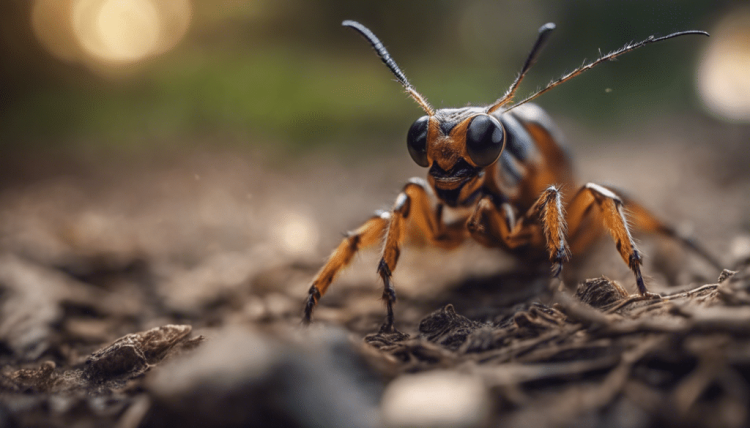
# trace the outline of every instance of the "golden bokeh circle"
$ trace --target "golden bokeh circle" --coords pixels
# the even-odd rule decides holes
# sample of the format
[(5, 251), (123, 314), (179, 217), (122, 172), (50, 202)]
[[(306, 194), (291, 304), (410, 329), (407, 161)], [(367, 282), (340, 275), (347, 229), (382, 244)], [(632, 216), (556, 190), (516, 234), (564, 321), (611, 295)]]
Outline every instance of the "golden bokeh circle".
[(44, 48), (57, 58), (67, 61), (76, 61), (84, 63), (94, 70), (99, 71), (111, 66), (136, 63), (144, 59), (161, 54), (173, 48), (186, 34), (192, 19), (192, 6), (189, 0), (35, 0), (31, 13), (31, 22), (34, 33)]

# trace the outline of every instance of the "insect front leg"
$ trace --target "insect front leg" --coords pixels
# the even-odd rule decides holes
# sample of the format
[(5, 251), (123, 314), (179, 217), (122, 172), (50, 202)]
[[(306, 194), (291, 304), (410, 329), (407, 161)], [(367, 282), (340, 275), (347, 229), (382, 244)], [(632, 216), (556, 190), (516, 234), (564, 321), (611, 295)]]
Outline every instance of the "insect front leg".
[(636, 278), (636, 282), (640, 295), (644, 297), (659, 297), (658, 294), (649, 292), (645, 285), (641, 272), (642, 256), (635, 243), (623, 210), (624, 202), (619, 196), (610, 190), (594, 183), (588, 183), (578, 191), (567, 207), (568, 215), (568, 222), (570, 226), (570, 234), (574, 248), (581, 247), (580, 242), (589, 242), (596, 234), (596, 227), (586, 231), (582, 226), (587, 217), (591, 215), (593, 209), (597, 209), (604, 227), (608, 230), (614, 241), (618, 251), (625, 262), (633, 272)]
[(467, 222), (467, 228), (475, 240), (487, 246), (498, 246), (513, 249), (523, 245), (534, 244), (543, 244), (547, 251), (552, 265), (552, 276), (557, 277), (561, 272), (563, 263), (569, 259), (570, 252), (566, 239), (566, 224), (562, 204), (562, 195), (558, 188), (553, 185), (546, 189), (529, 210), (516, 220), (515, 210), (507, 201), (496, 206), (491, 195), (480, 200), (474, 213)]
[(380, 242), (387, 231), (378, 272), (385, 283), (383, 297), (386, 302), (388, 313), (384, 327), (393, 330), (393, 313), (392, 306), (396, 299), (395, 290), (390, 277), (396, 266), (401, 244), (407, 232), (405, 221), (416, 225), (416, 229), (429, 243), (446, 248), (451, 248), (459, 245), (463, 238), (458, 230), (446, 227), (442, 224), (440, 206), (434, 208), (429, 195), (428, 185), (423, 179), (413, 178), (406, 185), (397, 198), (392, 212), (385, 212), (375, 215), (357, 229), (347, 235), (332, 254), (313, 280), (304, 309), (303, 321), (310, 322), (314, 308), (325, 293), (339, 272), (349, 264), (358, 251)]
[(397, 197), (390, 217), (390, 221), (377, 271), (383, 282), (384, 288), (382, 297), (386, 305), (387, 315), (380, 332), (394, 332), (394, 320), (393, 305), (396, 301), (396, 294), (392, 279), (392, 274), (396, 267), (400, 255), (401, 247), (407, 233), (407, 222), (414, 225), (417, 232), (421, 234), (430, 243), (446, 248), (451, 248), (460, 244), (463, 240), (463, 234), (456, 230), (444, 226), (441, 218), (442, 206), (433, 207), (429, 194), (428, 185), (423, 179), (412, 178), (405, 186), (403, 190)]
[(325, 264), (316, 275), (312, 282), (304, 310), (303, 321), (307, 323), (311, 321), (313, 311), (319, 300), (325, 293), (338, 273), (349, 264), (359, 250), (379, 243), (387, 227), (390, 216), (390, 212), (377, 213), (356, 230), (348, 233), (336, 249), (330, 256)]

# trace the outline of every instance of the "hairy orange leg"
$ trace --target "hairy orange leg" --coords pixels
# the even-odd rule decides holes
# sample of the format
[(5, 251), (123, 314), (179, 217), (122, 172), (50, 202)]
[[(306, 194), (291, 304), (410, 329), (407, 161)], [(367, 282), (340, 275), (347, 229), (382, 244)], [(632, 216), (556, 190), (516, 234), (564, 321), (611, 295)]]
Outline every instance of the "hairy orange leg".
[(723, 268), (720, 262), (707, 250), (690, 236), (686, 236), (670, 225), (662, 221), (639, 203), (635, 201), (626, 194), (622, 190), (607, 186), (608, 189), (618, 194), (623, 201), (630, 221), (635, 231), (662, 235), (675, 240), (689, 249), (701, 257), (721, 272)]
[(348, 233), (339, 245), (329, 257), (325, 264), (316, 275), (309, 290), (309, 294), (305, 305), (303, 321), (307, 323), (311, 321), (313, 311), (319, 300), (325, 293), (340, 271), (349, 265), (358, 251), (380, 242), (390, 220), (390, 213), (384, 212), (372, 217), (356, 230)]
[[(386, 303), (388, 314), (383, 329), (393, 331), (393, 304), (396, 300), (395, 290), (391, 280), (391, 275), (396, 266), (402, 244), (408, 233), (419, 233), (421, 238), (434, 245), (446, 248), (452, 248), (462, 243), (463, 235), (458, 229), (446, 227), (441, 221), (441, 206), (435, 207), (431, 200), (427, 184), (423, 179), (414, 178), (409, 181), (398, 196), (391, 212), (387, 212), (374, 216), (346, 237), (332, 254), (313, 280), (305, 306), (304, 319), (308, 323), (311, 319), (313, 310), (339, 272), (348, 265), (359, 250), (372, 246), (382, 241), (385, 236), (381, 260), (378, 267), (378, 272), (385, 283), (383, 297)], [(410, 223), (415, 228), (407, 228)]]
[(619, 196), (610, 190), (594, 183), (586, 183), (577, 193), (568, 205), (568, 223), (570, 228), (571, 244), (574, 250), (582, 248), (595, 238), (600, 229), (596, 227), (588, 227), (587, 221), (591, 219), (591, 215), (596, 211), (605, 228), (612, 236), (619, 254), (635, 275), (638, 291), (642, 297), (658, 297), (658, 295), (648, 291), (641, 273), (642, 256), (632, 236), (624, 211), (624, 202)]
[(391, 213), (390, 221), (377, 271), (383, 282), (384, 288), (382, 297), (386, 305), (387, 313), (385, 322), (381, 328), (381, 332), (394, 332), (394, 320), (393, 305), (396, 301), (395, 288), (392, 281), (392, 274), (396, 267), (400, 255), (401, 247), (407, 235), (407, 221), (416, 226), (416, 230), (430, 243), (445, 248), (453, 248), (459, 245), (464, 239), (464, 234), (458, 229), (446, 227), (441, 220), (442, 206), (434, 207), (429, 195), (428, 185), (423, 179), (413, 178), (405, 185), (404, 189), (398, 196)]

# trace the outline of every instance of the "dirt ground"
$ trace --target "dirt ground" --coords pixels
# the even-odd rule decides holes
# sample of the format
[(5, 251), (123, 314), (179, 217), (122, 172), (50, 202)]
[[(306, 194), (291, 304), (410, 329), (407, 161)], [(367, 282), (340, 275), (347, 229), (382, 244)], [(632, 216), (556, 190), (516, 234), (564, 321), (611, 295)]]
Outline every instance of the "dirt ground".
[(394, 279), (400, 300), (396, 306), (397, 334), (378, 334), (384, 314), (376, 272), (377, 253), (362, 254), (322, 299), (312, 327), (299, 324), (309, 281), (341, 236), (376, 209), (388, 207), (405, 179), (424, 172), (412, 165), (407, 154), (355, 165), (320, 154), (285, 165), (278, 157), (243, 151), (201, 149), (155, 156), (84, 158), (48, 154), (4, 159), (0, 197), (0, 426), (290, 426), (308, 427), (445, 426), (682, 426), (737, 427), (750, 425), (750, 178), (745, 131), (700, 125), (638, 131), (600, 145), (585, 136), (575, 145), (581, 179), (619, 185), (683, 230), (691, 231), (724, 265), (723, 273), (667, 240), (642, 237), (648, 284), (665, 298), (647, 301), (629, 299), (635, 283), (608, 241), (566, 267), (565, 291), (548, 278), (548, 266), (533, 266), (471, 243), (453, 253), (415, 246), (405, 248)]

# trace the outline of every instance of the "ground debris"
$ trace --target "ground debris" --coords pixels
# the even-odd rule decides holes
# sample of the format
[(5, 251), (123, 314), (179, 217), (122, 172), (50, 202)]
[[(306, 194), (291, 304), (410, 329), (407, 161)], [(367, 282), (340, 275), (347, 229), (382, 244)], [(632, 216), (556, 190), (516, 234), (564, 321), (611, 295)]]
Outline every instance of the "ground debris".
[(127, 335), (117, 340), (107, 347), (95, 352), (86, 359), (83, 375), (87, 378), (93, 380), (118, 378), (122, 377), (131, 378), (144, 373), (149, 367), (158, 363), (169, 354), (177, 351), (183, 347), (193, 347), (203, 340), (202, 336), (187, 340), (186, 338), (192, 329), (189, 325), (167, 325), (142, 332)]
[[(493, 322), (477, 322), (464, 317), (449, 305), (421, 319), (418, 337), (389, 341), (380, 335), (379, 350), (397, 356), (405, 372), (461, 367), (465, 374), (483, 379), (487, 387), (501, 392), (503, 402), (514, 404), (507, 408), (500, 419), (510, 426), (525, 426), (532, 420), (542, 426), (572, 425), (584, 418), (598, 418), (609, 409), (637, 408), (642, 427), (669, 420), (695, 423), (698, 412), (722, 413), (722, 426), (742, 426), (748, 422), (747, 406), (750, 399), (748, 384), (737, 377), (750, 374), (750, 306), (729, 307), (719, 296), (722, 287), (742, 285), (734, 275), (720, 285), (711, 284), (667, 295), (661, 299), (646, 300), (628, 297), (619, 285), (603, 277), (583, 282), (574, 296), (557, 294), (555, 307), (535, 303), (519, 306), (514, 314)], [(646, 388), (662, 407), (641, 403), (642, 397), (630, 397), (634, 391)], [(662, 409), (675, 409), (674, 418), (664, 416)]]
[[(633, 290), (632, 275), (619, 275), (603, 258), (591, 258), (589, 267), (566, 264), (564, 284), (578, 284), (576, 292), (563, 292), (549, 280), (548, 262), (537, 266), (470, 244), (454, 251), (420, 250), (406, 245), (395, 277), (400, 300), (395, 306), (397, 331), (378, 331), (384, 311), (377, 297), (376, 252), (358, 258), (347, 272), (343, 272), (317, 309), (312, 327), (300, 326), (302, 306), (325, 249), (339, 242), (335, 233), (367, 216), (372, 203), (393, 197), (390, 184), (377, 195), (357, 186), (340, 187), (342, 168), (318, 158), (305, 169), (278, 174), (249, 157), (201, 151), (166, 168), (122, 168), (128, 163), (118, 157), (101, 180), (81, 177), (77, 166), (64, 177), (4, 188), (0, 198), (0, 426), (107, 426), (130, 427), (193, 426), (489, 426), (520, 427), (603, 426), (636, 428), (657, 426), (750, 427), (750, 259), (720, 274), (701, 263), (675, 263), (673, 275), (659, 269), (656, 257), (646, 257), (650, 288), (663, 298), (644, 300), (621, 289)], [(710, 194), (695, 192), (692, 207), (705, 207), (697, 218), (710, 248), (722, 248), (721, 237), (705, 232), (726, 228), (717, 225), (715, 206), (727, 207)], [(401, 175), (403, 168), (373, 163), (359, 166), (355, 182), (370, 183), (373, 177)], [(311, 245), (304, 254), (286, 241)], [(642, 248), (652, 256), (656, 252), (645, 238)], [(727, 236), (742, 233), (726, 227)]]
[(51, 390), (63, 380), (55, 373), (55, 363), (51, 361), (47, 361), (37, 368), (33, 369), (21, 369), (7, 374), (3, 380), (3, 388), (13, 390), (16, 392), (47, 392)]
[(26, 360), (34, 360), (48, 350), (55, 336), (53, 325), (61, 321), (64, 314), (62, 303), (67, 297), (73, 294), (72, 289), (76, 287), (86, 287), (60, 273), (12, 254), (0, 254), (0, 289), (3, 299), (0, 309), (0, 340), (18, 356)]
[(724, 271), (719, 279), (718, 298), (728, 305), (750, 305), (750, 262), (749, 262), (736, 271)]
[(419, 327), (420, 337), (432, 342), (436, 343), (450, 350), (456, 350), (462, 345), (473, 332), (479, 330), (484, 324), (472, 321), (467, 318), (457, 314), (453, 306), (449, 304), (442, 309), (434, 312), (420, 322)]
[[(98, 408), (97, 415), (93, 415), (101, 423), (101, 417), (111, 418), (129, 406), (131, 401), (139, 401), (136, 396), (123, 395), (123, 390), (127, 390), (128, 382), (142, 375), (155, 365), (183, 350), (194, 348), (204, 340), (202, 336), (187, 338), (192, 328), (187, 325), (167, 325), (143, 332), (126, 335), (105, 348), (95, 352), (88, 357), (83, 368), (59, 369), (53, 361), (46, 361), (38, 367), (4, 371), (0, 377), (0, 395), (3, 403), (16, 405), (19, 410), (16, 415), (22, 421), (31, 422), (45, 408), (51, 406), (56, 409), (57, 416), (78, 418), (70, 412), (77, 412), (78, 406)], [(101, 401), (109, 395), (111, 399)]]
[(590, 279), (580, 283), (576, 291), (575, 296), (578, 300), (595, 308), (602, 308), (611, 305), (628, 297), (627, 291), (615, 281), (612, 281), (605, 277), (602, 277), (594, 279)]

